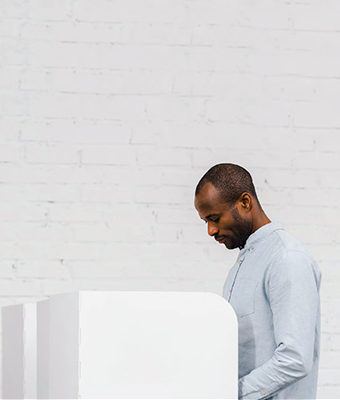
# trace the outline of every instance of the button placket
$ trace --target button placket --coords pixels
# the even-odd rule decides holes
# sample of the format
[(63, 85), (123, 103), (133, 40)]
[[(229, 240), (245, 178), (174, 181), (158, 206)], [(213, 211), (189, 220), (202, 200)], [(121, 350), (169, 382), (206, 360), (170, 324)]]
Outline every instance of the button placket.
[(231, 288), (229, 290), (229, 295), (228, 302), (230, 302), (231, 297), (233, 288), (238, 274), (243, 261), (244, 261), (244, 258), (237, 260), (238, 266), (238, 268), (235, 274), (233, 282)]

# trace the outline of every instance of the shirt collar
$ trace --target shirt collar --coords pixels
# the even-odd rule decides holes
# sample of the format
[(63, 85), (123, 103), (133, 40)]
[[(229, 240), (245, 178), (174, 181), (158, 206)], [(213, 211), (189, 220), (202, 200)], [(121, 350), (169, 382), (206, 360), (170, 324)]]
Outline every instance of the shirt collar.
[(265, 238), (271, 234), (273, 232), (277, 230), (283, 230), (283, 224), (279, 221), (275, 221), (264, 225), (257, 229), (254, 233), (249, 236), (247, 240), (243, 249), (249, 249), (253, 250), (256, 246), (258, 244)]

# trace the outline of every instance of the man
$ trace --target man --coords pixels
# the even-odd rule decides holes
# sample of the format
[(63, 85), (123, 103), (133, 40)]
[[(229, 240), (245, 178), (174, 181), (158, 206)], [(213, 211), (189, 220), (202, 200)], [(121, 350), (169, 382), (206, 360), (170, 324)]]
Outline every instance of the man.
[(218, 164), (210, 169), (201, 179), (196, 188), (195, 197), (195, 206), (200, 216), (207, 224), (208, 234), (229, 249), (240, 248), (236, 262), (228, 274), (223, 291), (223, 296), (232, 306), (237, 316), (239, 332), (239, 399), (316, 399), (320, 338), (320, 302), (319, 293), (321, 274), (315, 262), (298, 241), (285, 232), (280, 222), (271, 222), (261, 207), (249, 172), (235, 164)]

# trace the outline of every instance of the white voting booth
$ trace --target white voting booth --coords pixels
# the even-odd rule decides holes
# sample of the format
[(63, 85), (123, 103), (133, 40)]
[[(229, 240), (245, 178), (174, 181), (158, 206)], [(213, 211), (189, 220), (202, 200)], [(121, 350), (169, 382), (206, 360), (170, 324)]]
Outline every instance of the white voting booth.
[(137, 399), (188, 398), (214, 398), (237, 399), (237, 319), (230, 305), (222, 297), (209, 293), (83, 291), (75, 293), (60, 294), (36, 303), (10, 306), (2, 308), (2, 324), (3, 356), (2, 363), (3, 385), (3, 399), (116, 399), (133, 398)]

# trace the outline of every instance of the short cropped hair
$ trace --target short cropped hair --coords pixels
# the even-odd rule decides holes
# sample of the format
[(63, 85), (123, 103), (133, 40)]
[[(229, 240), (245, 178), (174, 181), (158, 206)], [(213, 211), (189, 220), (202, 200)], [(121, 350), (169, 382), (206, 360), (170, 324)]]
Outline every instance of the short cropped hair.
[(198, 195), (206, 183), (210, 182), (220, 193), (223, 200), (228, 204), (232, 205), (236, 203), (236, 202), (245, 191), (255, 198), (256, 202), (259, 203), (251, 175), (248, 171), (239, 165), (228, 163), (221, 163), (223, 164), (218, 164), (210, 168), (202, 177), (196, 187), (195, 196)]

